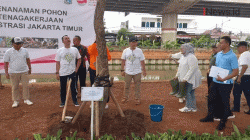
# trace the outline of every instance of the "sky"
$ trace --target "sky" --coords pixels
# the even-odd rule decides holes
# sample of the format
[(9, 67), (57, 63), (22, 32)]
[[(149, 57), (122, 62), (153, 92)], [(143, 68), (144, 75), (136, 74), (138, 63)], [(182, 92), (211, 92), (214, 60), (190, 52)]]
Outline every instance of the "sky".
[[(197, 27), (198, 31), (196, 32), (200, 33), (206, 30), (210, 30), (216, 27), (216, 23), (217, 25), (217, 27), (222, 28), (222, 31), (227, 32), (232, 31), (232, 33), (237, 34), (241, 32), (241, 31), (244, 33), (250, 33), (250, 18), (231, 17), (212, 16), (197, 16), (193, 15), (194, 18), (197, 23)], [(112, 20), (115, 22), (120, 22), (119, 19), (121, 19), (119, 15), (119, 12), (105, 12), (105, 16), (104, 14), (105, 20)], [(113, 20), (113, 19), (117, 19), (118, 20)], [(223, 22), (223, 26), (222, 24)]]
[[(250, 18), (246, 18), (232, 17), (224, 17), (206, 16), (194, 16), (197, 23), (197, 28), (200, 29), (212, 29), (216, 27), (216, 23), (218, 28), (219, 27), (222, 28), (222, 31), (227, 31), (225, 32), (231, 31), (236, 34), (241, 32), (242, 31), (244, 33), (250, 33), (250, 28), (249, 24), (250, 22)], [(222, 24), (223, 22), (223, 26)]]

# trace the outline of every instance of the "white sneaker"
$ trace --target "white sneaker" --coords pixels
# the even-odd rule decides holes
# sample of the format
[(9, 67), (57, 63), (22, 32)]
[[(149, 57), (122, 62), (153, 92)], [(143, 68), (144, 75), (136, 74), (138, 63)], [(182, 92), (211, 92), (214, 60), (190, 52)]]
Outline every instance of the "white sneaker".
[(108, 109), (109, 105), (108, 107), (108, 104), (106, 104), (105, 109)]
[(183, 103), (185, 99), (186, 98), (179, 98), (179, 103)]
[(32, 105), (34, 103), (29, 100), (24, 100), (24, 103), (28, 105)]
[(192, 110), (186, 107), (179, 109), (180, 112), (191, 112)]
[(195, 109), (191, 108), (192, 113), (193, 112), (197, 112), (197, 109)]
[(18, 101), (14, 101), (13, 105), (11, 106), (14, 108), (18, 106), (19, 104), (19, 102)]
[[(232, 115), (227, 118), (227, 119), (231, 119), (235, 118), (235, 115)], [(220, 118), (214, 118), (214, 121), (220, 121)]]

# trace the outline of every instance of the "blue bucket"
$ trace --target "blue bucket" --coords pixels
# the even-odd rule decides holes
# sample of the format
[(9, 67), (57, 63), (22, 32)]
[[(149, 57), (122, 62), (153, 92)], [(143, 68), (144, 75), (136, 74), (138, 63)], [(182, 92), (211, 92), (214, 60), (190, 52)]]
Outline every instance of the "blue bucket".
[(155, 104), (149, 106), (151, 118), (152, 121), (157, 122), (161, 122), (162, 121), (162, 117), (164, 106)]

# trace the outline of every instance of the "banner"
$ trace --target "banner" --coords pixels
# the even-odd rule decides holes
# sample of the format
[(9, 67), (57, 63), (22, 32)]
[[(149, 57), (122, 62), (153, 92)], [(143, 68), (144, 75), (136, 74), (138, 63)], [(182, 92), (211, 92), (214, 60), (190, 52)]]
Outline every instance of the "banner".
[(10, 40), (14, 37), (21, 37), (24, 41), (23, 47), (28, 49), (31, 61), (32, 67), (32, 73), (55, 73), (56, 69), (55, 62), (55, 56), (58, 48), (60, 48), (64, 46), (62, 42), (62, 35), (68, 35), (71, 39), (71, 43), (73, 46), (73, 37), (78, 34), (81, 38), (81, 44), (87, 46), (91, 45), (95, 40), (94, 22), (94, 18), (95, 8), (97, 0), (0, 0), (0, 73), (4, 73), (4, 66), (3, 57), (6, 50), (12, 47)]

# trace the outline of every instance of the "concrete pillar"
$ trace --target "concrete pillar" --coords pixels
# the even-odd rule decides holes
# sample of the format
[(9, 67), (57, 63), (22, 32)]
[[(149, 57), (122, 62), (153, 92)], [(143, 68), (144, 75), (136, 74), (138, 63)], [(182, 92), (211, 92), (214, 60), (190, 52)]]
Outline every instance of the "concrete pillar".
[(170, 14), (166, 14), (162, 15), (162, 31), (161, 36), (163, 44), (164, 43), (167, 41), (173, 42), (171, 41), (176, 41), (177, 35), (177, 18), (178, 14), (174, 13), (168, 13)]

